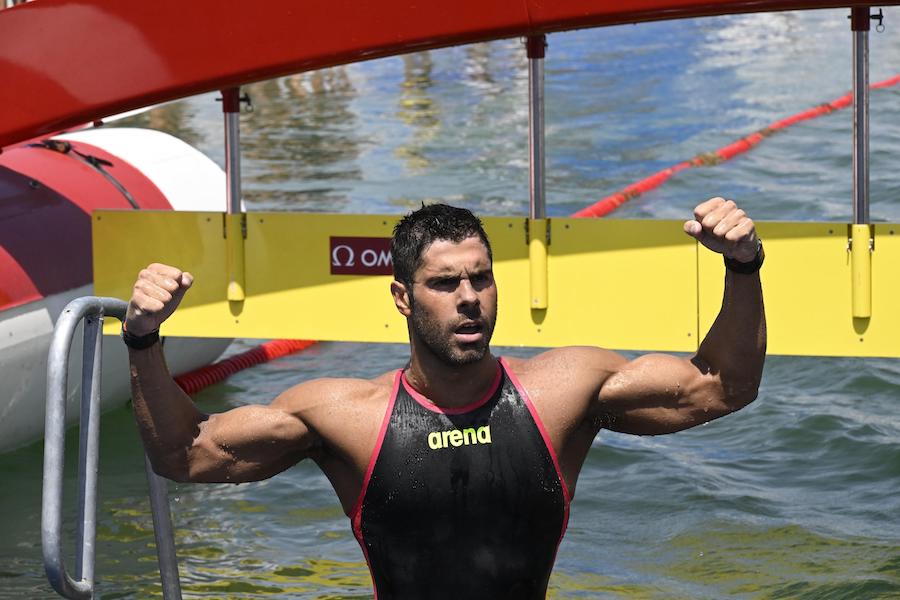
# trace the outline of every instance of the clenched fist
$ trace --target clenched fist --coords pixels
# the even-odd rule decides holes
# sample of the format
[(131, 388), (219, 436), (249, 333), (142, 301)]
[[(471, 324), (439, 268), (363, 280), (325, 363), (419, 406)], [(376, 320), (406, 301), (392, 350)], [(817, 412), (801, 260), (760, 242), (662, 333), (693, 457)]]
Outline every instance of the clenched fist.
[(193, 284), (193, 275), (171, 266), (155, 263), (141, 271), (133, 287), (133, 293), (127, 309), (125, 327), (129, 333), (138, 336), (144, 336), (158, 330), (160, 326), (177, 308), (186, 292)]
[(700, 204), (694, 210), (694, 219), (685, 222), (684, 227), (685, 232), (713, 251), (741, 262), (750, 262), (755, 258), (759, 245), (754, 223), (733, 201), (717, 197)]

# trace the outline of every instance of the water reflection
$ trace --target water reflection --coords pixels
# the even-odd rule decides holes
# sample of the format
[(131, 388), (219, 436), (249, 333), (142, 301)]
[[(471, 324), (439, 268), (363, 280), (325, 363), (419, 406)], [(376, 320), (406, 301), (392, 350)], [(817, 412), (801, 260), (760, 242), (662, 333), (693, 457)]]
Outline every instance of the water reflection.
[(500, 88), (496, 79), (493, 74), (491, 55), (491, 51), (492, 45), (488, 43), (478, 43), (465, 47), (466, 59), (464, 63), (464, 72), (466, 76), (465, 81), (474, 87), (482, 89), (488, 92), (496, 93)]
[(146, 128), (161, 131), (174, 136), (195, 147), (199, 145), (204, 141), (202, 136), (192, 124), (196, 114), (191, 104), (184, 101), (177, 101), (156, 107), (145, 112), (117, 121), (115, 126)]
[(400, 84), (401, 89), (397, 115), (403, 122), (412, 127), (413, 133), (411, 139), (395, 148), (395, 155), (404, 160), (407, 168), (412, 171), (420, 171), (430, 166), (430, 162), (426, 154), (428, 144), (433, 141), (440, 130), (441, 118), (437, 105), (428, 93), (434, 84), (432, 77), (433, 64), (430, 52), (422, 52), (403, 56), (403, 79)]
[(357, 116), (350, 106), (358, 94), (344, 66), (252, 84), (244, 88), (252, 97), (255, 112), (242, 115), (242, 147), (244, 196), (256, 208), (272, 210), (295, 208), (301, 203), (303, 210), (340, 212), (345, 204), (348, 188), (344, 182), (361, 179), (362, 175), (357, 161), (363, 141), (358, 134)]

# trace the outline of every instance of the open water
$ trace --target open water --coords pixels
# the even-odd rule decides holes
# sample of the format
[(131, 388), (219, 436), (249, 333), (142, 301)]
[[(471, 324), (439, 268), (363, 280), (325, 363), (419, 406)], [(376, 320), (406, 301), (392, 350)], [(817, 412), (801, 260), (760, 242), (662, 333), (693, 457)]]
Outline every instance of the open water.
[[(646, 439), (602, 432), (588, 457), (551, 584), (550, 597), (629, 599), (900, 599), (900, 361), (769, 357), (758, 401), (740, 413), (680, 434)], [(487, 214), (526, 214), (528, 201), (526, 62), (519, 41), (509, 40), (362, 63), (248, 86), (256, 109), (242, 119), (245, 199), (249, 210), (398, 213), (429, 199), (453, 202)], [(840, 96), (850, 89), (851, 40), (845, 11), (817, 11), (671, 21), (550, 35), (547, 64), (547, 192), (550, 215), (565, 215), (654, 171), (729, 142), (785, 116)], [(359, 548), (325, 478), (310, 464), (302, 464), (269, 481), (246, 485), (172, 485), (171, 495), (186, 598), (372, 598), (370, 582)], [(842, 111), (794, 127), (729, 163), (680, 173), (660, 189), (628, 203), (616, 217), (685, 218), (697, 202), (715, 194), (737, 198), (755, 218), (849, 221), (851, 213), (851, 112)], [(97, 574), (102, 599), (160, 596), (140, 448), (128, 408), (107, 413), (103, 421)], [(41, 571), (39, 523), (41, 444), (0, 456), (0, 598), (53, 598)], [(248, 403), (265, 403), (291, 384), (316, 376), (374, 376), (406, 362), (405, 346), (328, 343), (237, 375), (197, 396), (202, 409), (216, 411)], [(872, 92), (872, 220), (900, 221), (900, 87)], [(210, 94), (155, 109), (126, 123), (174, 132), (222, 163), (220, 107)], [(900, 9), (885, 9), (887, 31), (871, 34), (872, 82), (900, 72)], [(529, 356), (535, 349), (500, 349), (505, 353)], [(239, 339), (230, 351), (240, 351), (254, 342)]]

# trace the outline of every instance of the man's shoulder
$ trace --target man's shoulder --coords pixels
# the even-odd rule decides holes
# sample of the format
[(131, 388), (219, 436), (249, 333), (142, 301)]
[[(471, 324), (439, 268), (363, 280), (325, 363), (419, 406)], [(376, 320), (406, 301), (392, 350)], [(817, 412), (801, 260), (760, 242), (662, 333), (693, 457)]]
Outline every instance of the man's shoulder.
[(334, 409), (338, 407), (350, 405), (380, 404), (387, 402), (395, 384), (397, 370), (393, 370), (371, 379), (353, 378), (336, 378), (326, 377), (309, 380), (293, 386), (282, 393), (272, 402), (272, 406), (276, 406), (291, 412), (303, 412), (320, 408)]
[(587, 346), (567, 346), (549, 350), (528, 358), (503, 357), (514, 375), (521, 379), (540, 378), (568, 378), (581, 376), (593, 379), (599, 377), (604, 380), (628, 361), (616, 352), (602, 348)]
[(534, 405), (538, 416), (546, 428), (557, 452), (562, 452), (572, 440), (581, 440), (580, 444), (589, 444), (596, 431), (590, 427), (584, 428), (605, 382), (627, 362), (625, 358), (614, 352), (594, 347), (563, 347), (543, 352), (530, 358), (505, 358), (508, 367)]

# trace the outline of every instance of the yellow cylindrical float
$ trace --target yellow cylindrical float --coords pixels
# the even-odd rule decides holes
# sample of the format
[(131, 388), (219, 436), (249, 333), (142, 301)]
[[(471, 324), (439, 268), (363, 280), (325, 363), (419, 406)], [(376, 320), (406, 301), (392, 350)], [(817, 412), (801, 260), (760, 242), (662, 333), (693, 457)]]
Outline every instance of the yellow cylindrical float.
[(851, 228), (851, 242), (850, 251), (851, 255), (852, 299), (852, 310), (854, 318), (871, 318), (871, 296), (872, 286), (871, 257), (873, 242), (873, 236), (870, 225), (864, 224), (853, 224)]
[(231, 302), (237, 302), (245, 300), (245, 288), (244, 284), (245, 278), (244, 243), (243, 224), (244, 214), (225, 214), (225, 231), (227, 255), (227, 272), (228, 276), (227, 295), (227, 300)]
[(529, 243), (530, 287), (531, 297), (530, 308), (542, 310), (548, 308), (548, 270), (547, 235), (548, 219), (528, 219)]

